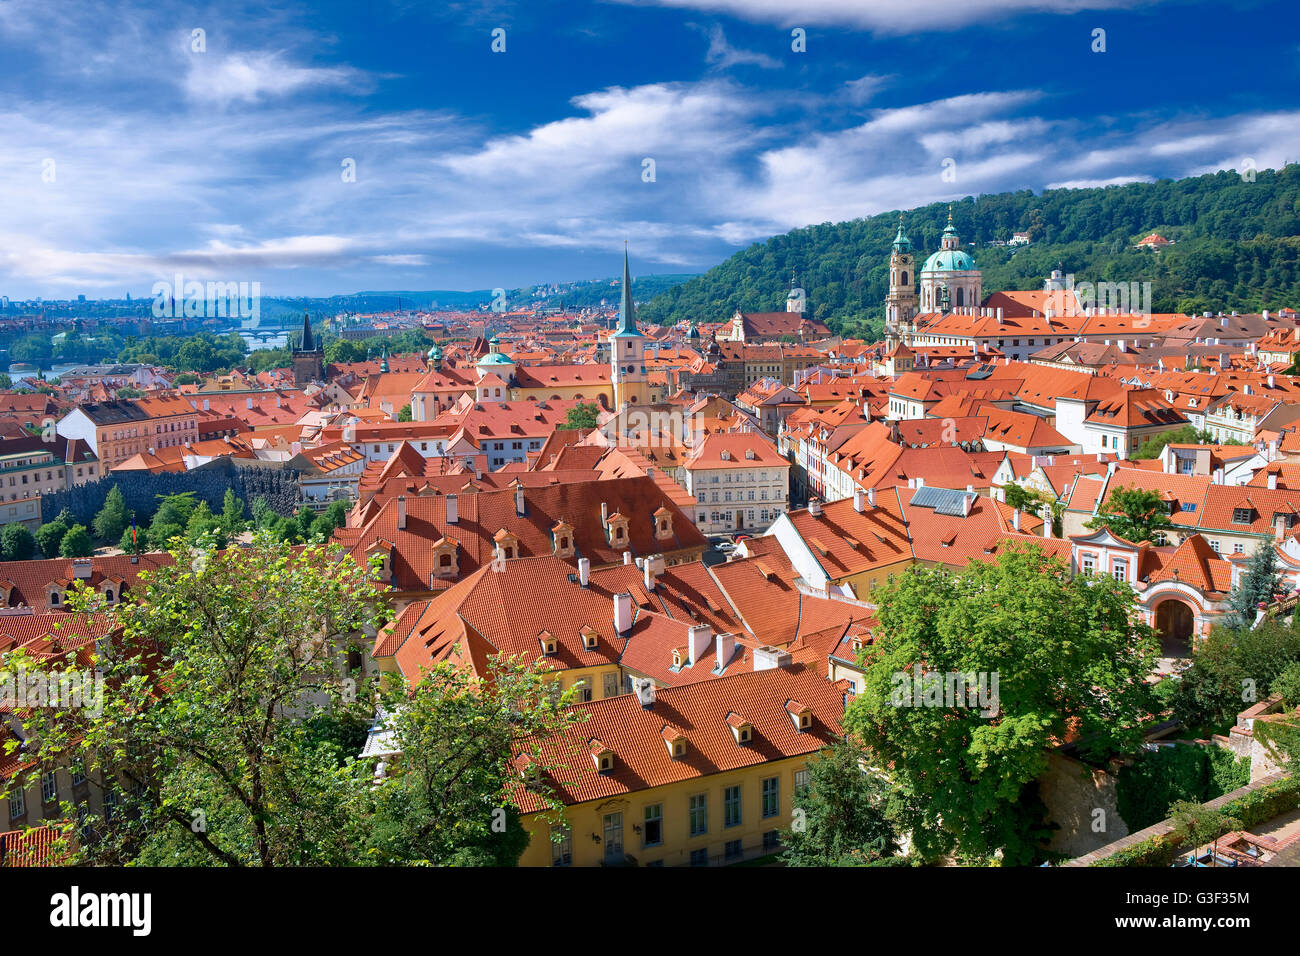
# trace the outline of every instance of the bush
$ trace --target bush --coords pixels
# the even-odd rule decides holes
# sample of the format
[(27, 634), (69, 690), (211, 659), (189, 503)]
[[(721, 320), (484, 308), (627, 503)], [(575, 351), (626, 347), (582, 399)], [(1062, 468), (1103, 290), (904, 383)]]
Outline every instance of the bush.
[(35, 541), (43, 555), (47, 558), (57, 557), (63, 538), (68, 532), (68, 525), (58, 519), (40, 527), (35, 534)]
[[(1274, 620), (1265, 620), (1257, 629), (1236, 631), (1216, 627), (1209, 637), (1197, 647), (1191, 667), (1182, 674), (1174, 700), (1175, 717), (1187, 727), (1196, 729), (1229, 727), (1239, 712), (1272, 692), (1272, 685), (1292, 664), (1300, 660), (1300, 632)], [(1245, 693), (1253, 688), (1253, 696)]]
[(94, 554), (94, 543), (86, 527), (75, 523), (62, 538), (59, 549), (59, 555), (66, 558), (89, 557)]
[(36, 547), (36, 541), (32, 534), (24, 525), (16, 523), (5, 525), (0, 535), (0, 560), (8, 561), (25, 560), (32, 558)]

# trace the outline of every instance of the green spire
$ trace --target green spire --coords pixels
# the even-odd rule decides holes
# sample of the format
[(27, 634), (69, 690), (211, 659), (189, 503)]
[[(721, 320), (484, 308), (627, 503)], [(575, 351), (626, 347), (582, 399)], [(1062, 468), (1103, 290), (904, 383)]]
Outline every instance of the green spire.
[(641, 336), (636, 326), (635, 315), (631, 285), (630, 271), (627, 251), (625, 245), (625, 255), (622, 284), (622, 297), (620, 307), (619, 324), (615, 336)]
[(911, 246), (910, 241), (904, 232), (903, 223), (903, 216), (900, 212), (898, 230), (893, 245), (894, 252), (907, 252), (911, 250)]

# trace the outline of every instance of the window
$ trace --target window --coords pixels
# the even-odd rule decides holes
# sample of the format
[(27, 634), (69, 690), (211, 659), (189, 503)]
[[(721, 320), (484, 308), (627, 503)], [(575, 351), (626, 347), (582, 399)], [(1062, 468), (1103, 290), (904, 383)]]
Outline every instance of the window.
[(689, 797), (689, 831), (691, 837), (708, 833), (707, 804), (707, 794), (700, 794)]
[(763, 832), (763, 841), (762, 846), (765, 851), (772, 851), (778, 848), (780, 844), (778, 830), (771, 830)]
[(742, 821), (741, 802), (741, 788), (738, 784), (724, 789), (724, 827), (732, 827), (740, 825)]
[(810, 785), (810, 771), (806, 768), (794, 772), (794, 788), (796, 795), (801, 795), (807, 792)]
[(1117, 560), (1112, 563), (1112, 575), (1118, 581), (1123, 582), (1127, 580), (1127, 561)]
[(661, 845), (663, 840), (662, 804), (656, 804), (645, 807), (644, 814), (643, 846), (647, 847)]
[(762, 817), (767, 818), (779, 814), (779, 777), (773, 777), (762, 780)]
[(1220, 545), (1219, 541), (1215, 540), (1211, 540), (1209, 543), (1213, 551), (1217, 554), (1220, 550)]
[(1237, 507), (1233, 509), (1233, 515), (1232, 519), (1233, 523), (1242, 524), (1249, 524), (1251, 520), (1252, 508)]
[(24, 796), (22, 790), (15, 790), (8, 800), (9, 808), (9, 817), (11, 820), (22, 816), (25, 810), (24, 801)]
[(739, 858), (742, 854), (742, 841), (738, 839), (736, 840), (727, 841), (724, 847), (724, 858), (727, 860), (734, 860)]
[(78, 786), (85, 783), (86, 777), (84, 771), (84, 765), (80, 764), (76, 764), (72, 769), (71, 776), (73, 786)]
[(604, 815), (604, 857), (606, 862), (617, 863), (623, 862), (624, 853), (623, 844), (623, 817), (621, 811)]
[(1095, 569), (1095, 559), (1093, 554), (1083, 554), (1081, 557), (1081, 567), (1084, 574), (1092, 574)]
[(50, 803), (54, 801), (57, 795), (57, 781), (55, 772), (51, 771), (42, 777), (41, 784), (42, 799), (44, 803)]
[(572, 865), (572, 836), (570, 828), (562, 826), (552, 827), (552, 865), (558, 867), (568, 866)]
[(691, 850), (690, 859), (690, 865), (694, 867), (708, 866), (708, 853), (707, 849)]
[(1244, 551), (1244, 545), (1238, 542), (1233, 544), (1233, 554), (1242, 554)]

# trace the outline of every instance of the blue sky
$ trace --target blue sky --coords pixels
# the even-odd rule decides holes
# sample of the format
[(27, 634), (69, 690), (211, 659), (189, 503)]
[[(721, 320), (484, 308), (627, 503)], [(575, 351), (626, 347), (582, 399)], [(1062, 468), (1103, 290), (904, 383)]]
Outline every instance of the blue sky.
[[(1209, 3), (1145, 0), (607, 0), (603, 2), (436, 2), (417, 0), (261, 5), (0, 1), (0, 293), (12, 298), (147, 295), (154, 282), (173, 278), (260, 282), (264, 295), (324, 295), (374, 289), (486, 288), (616, 275), (625, 238), (637, 273), (703, 271), (745, 245), (792, 228), (988, 192), (1184, 176), (1252, 161), (1261, 169), (1300, 159), (1298, 16), (1283, 2)], [(1090, 50), (1096, 28), (1105, 29), (1106, 53)], [(794, 28), (806, 31), (806, 52), (792, 51)], [(505, 53), (490, 49), (496, 28), (505, 30)], [(355, 161), (356, 182), (343, 182), (343, 162)], [(642, 181), (646, 158), (654, 159), (655, 182)], [(194, 29), (204, 30), (204, 51), (192, 50)], [(954, 162), (955, 181), (942, 178), (946, 158)]]

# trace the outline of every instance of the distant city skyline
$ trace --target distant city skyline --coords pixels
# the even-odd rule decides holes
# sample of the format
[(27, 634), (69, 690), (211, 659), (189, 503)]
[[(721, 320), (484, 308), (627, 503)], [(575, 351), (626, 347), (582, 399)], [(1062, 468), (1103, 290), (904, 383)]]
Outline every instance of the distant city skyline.
[(11, 0), (0, 4), (0, 125), (0, 294), (12, 300), (145, 297), (178, 271), (202, 280), (261, 283), (262, 295), (324, 297), (370, 290), (473, 290), (612, 277), (628, 239), (635, 275), (702, 272), (746, 245), (798, 227), (985, 193), (1173, 178), (1251, 163), (1260, 170), (1300, 158), (1300, 114), (1293, 92), (1300, 66), (1290, 7), (1272, 0), (1223, 7), (1191, 0), (966, 2), (675, 0), (572, 3), (325, 4), (270, 10), (251, 4), (196, 7), (169, 2), (68, 8)]

